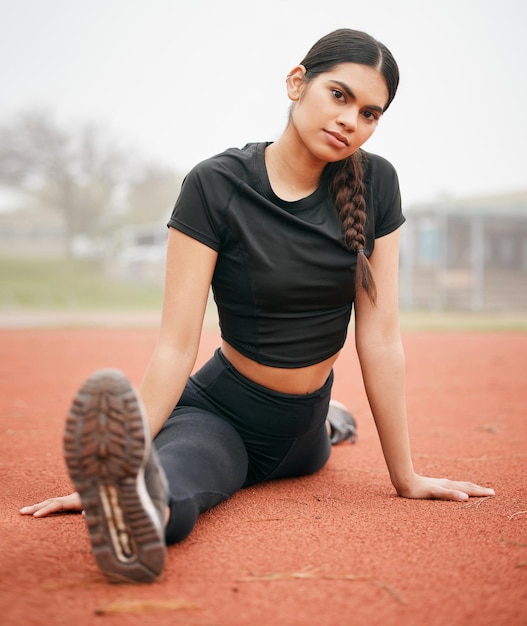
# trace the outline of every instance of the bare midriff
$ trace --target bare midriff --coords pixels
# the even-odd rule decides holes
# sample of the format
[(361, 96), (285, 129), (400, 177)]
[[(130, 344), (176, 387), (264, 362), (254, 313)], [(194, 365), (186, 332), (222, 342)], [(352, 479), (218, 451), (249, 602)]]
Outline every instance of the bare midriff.
[(327, 380), (338, 356), (338, 353), (323, 361), (306, 367), (296, 368), (279, 368), (261, 364), (243, 355), (226, 342), (222, 341), (222, 351), (225, 357), (240, 374), (259, 385), (281, 393), (300, 395), (311, 393), (321, 388)]

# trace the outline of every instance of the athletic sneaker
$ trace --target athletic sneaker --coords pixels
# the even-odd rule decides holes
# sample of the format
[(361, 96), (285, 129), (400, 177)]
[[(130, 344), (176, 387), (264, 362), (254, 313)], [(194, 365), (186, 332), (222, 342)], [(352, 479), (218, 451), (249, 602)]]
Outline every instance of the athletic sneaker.
[(327, 418), (330, 428), (330, 439), (333, 446), (347, 440), (351, 443), (355, 443), (357, 439), (357, 426), (354, 418), (343, 404), (335, 400), (331, 400), (329, 406)]
[(67, 418), (64, 439), (65, 458), (73, 484), (80, 496), (95, 558), (106, 577), (114, 582), (152, 582), (163, 570), (166, 554), (164, 535), (164, 518), (168, 500), (166, 479), (151, 445), (148, 424), (138, 396), (124, 374), (117, 370), (105, 369), (96, 372), (84, 383), (75, 397)]

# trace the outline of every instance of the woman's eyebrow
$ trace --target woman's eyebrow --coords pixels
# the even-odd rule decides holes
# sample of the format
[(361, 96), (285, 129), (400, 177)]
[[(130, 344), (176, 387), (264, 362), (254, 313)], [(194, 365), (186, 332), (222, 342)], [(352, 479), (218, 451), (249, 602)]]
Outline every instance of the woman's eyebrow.
[[(356, 100), (356, 96), (350, 87), (345, 83), (338, 80), (331, 81), (339, 86), (351, 99)], [(367, 105), (366, 108), (378, 112), (382, 114), (384, 110), (383, 107), (379, 107), (378, 105)]]

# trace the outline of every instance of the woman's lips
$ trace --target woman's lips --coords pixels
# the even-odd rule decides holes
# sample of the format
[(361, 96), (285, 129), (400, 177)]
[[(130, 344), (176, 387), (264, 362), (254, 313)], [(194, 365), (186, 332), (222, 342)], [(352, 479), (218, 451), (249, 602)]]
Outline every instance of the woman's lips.
[(344, 136), (337, 132), (324, 130), (325, 133), (328, 137), (333, 145), (340, 147), (348, 147), (349, 143), (348, 139)]

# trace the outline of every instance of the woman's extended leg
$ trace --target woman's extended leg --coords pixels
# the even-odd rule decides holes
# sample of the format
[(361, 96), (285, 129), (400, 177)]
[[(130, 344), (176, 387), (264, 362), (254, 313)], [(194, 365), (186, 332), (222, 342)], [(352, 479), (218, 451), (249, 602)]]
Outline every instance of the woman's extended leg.
[[(117, 370), (106, 369), (95, 372), (82, 386), (75, 397), (67, 418), (64, 442), (65, 459), (73, 483), (80, 496), (94, 555), (103, 573), (113, 582), (151, 582), (162, 572), (166, 556), (166, 542), (174, 543), (186, 537), (194, 525), (198, 514), (226, 499), (243, 485), (247, 474), (247, 454), (243, 443), (233, 427), (219, 418), (193, 408), (176, 409), (156, 439), (154, 449), (151, 444), (147, 419), (135, 391), (123, 373)], [(166, 528), (167, 506), (170, 514)]]
[(199, 514), (227, 499), (242, 487), (246, 479), (248, 462), (246, 449), (240, 437), (234, 428), (224, 420), (206, 412), (192, 407), (182, 407), (174, 412), (156, 438), (154, 442), (160, 462), (168, 481), (170, 516), (166, 529), (166, 540), (169, 545), (183, 540), (191, 531)]

